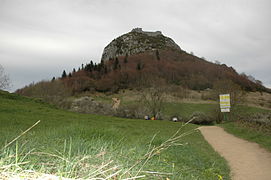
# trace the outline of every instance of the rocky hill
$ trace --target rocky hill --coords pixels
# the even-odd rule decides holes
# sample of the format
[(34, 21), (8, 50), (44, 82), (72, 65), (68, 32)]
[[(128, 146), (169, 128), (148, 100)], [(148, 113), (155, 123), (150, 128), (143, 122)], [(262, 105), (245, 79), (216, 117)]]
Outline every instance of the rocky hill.
[(61, 78), (53, 78), (52, 81), (33, 84), (19, 90), (17, 92), (24, 95), (29, 95), (37, 92), (37, 96), (40, 94), (47, 94), (50, 88), (53, 94), (76, 94), (88, 91), (108, 92), (117, 92), (122, 89), (143, 89), (149, 86), (161, 86), (162, 84), (168, 87), (181, 87), (194, 90), (205, 90), (214, 89), (214, 87), (223, 85), (228, 86), (232, 83), (240, 88), (246, 91), (261, 91), (270, 92), (270, 89), (265, 88), (260, 81), (251, 78), (245, 74), (239, 74), (233, 67), (229, 67), (225, 64), (217, 64), (188, 53), (183, 50), (170, 38), (163, 35), (160, 31), (152, 32), (147, 32), (137, 28), (115, 39), (108, 45), (104, 49), (101, 62), (97, 64), (92, 62), (81, 66), (78, 70), (73, 69), (69, 74), (64, 71)]
[(115, 39), (109, 44), (105, 47), (102, 56), (102, 60), (106, 60), (113, 59), (119, 56), (132, 55), (145, 52), (145, 51), (152, 50), (177, 50), (177, 51), (181, 50), (179, 46), (170, 38), (163, 35), (161, 31), (151, 32), (144, 31), (140, 28), (135, 28), (130, 32), (123, 35)]

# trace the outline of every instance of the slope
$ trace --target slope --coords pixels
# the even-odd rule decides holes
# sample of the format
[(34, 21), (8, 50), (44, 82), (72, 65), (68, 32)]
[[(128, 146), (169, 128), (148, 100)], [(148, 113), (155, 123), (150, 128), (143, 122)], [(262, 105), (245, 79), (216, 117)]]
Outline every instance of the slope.
[[(105, 62), (103, 60), (100, 64), (96, 65), (92, 63), (88, 64), (81, 70), (77, 72), (71, 73), (69, 77), (62, 79), (71, 87), (76, 89), (74, 90), (80, 92), (92, 89), (104, 92), (110, 91), (114, 92), (120, 89), (135, 88), (143, 88), (152, 84), (156, 86), (163, 84), (180, 86), (195, 90), (203, 90), (208, 88), (212, 89), (217, 81), (231, 81), (239, 86), (244, 90), (249, 91), (268, 91), (268, 89), (263, 86), (257, 81), (253, 82), (245, 75), (238, 74), (233, 68), (223, 64), (215, 64), (182, 51), (170, 50), (164, 50), (154, 51), (150, 50), (143, 53), (127, 56), (120, 56)], [(77, 82), (84, 79), (85, 83), (81, 83), (82, 85), (80, 89)]]

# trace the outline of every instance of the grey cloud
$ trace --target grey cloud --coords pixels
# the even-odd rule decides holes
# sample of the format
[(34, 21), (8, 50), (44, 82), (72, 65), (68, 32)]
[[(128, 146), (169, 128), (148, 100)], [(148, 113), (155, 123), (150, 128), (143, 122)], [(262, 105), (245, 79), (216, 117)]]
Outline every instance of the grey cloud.
[[(271, 85), (269, 74), (271, 67), (269, 50), (271, 46), (271, 37), (269, 33), (271, 29), (270, 21), (271, 13), (269, 9), (271, 2), (267, 0), (252, 1), (240, 0), (219, 1), (215, 0), (169, 0), (140, 0), (136, 1), (128, 0), (80, 0), (76, 1), (70, 0), (56, 0), (52, 1), (38, 0), (0, 0), (0, 63), (4, 66), (12, 78), (15, 89), (30, 82), (48, 78), (61, 74), (63, 69), (71, 69), (91, 60), (99, 62), (103, 49), (111, 40), (135, 27), (141, 27), (146, 30), (161, 30), (164, 34), (173, 38), (182, 48), (188, 52), (192, 51), (197, 55), (211, 61), (218, 60), (233, 67), (239, 72), (250, 74), (263, 81), (265, 85)], [(27, 70), (26, 74), (22, 68)]]

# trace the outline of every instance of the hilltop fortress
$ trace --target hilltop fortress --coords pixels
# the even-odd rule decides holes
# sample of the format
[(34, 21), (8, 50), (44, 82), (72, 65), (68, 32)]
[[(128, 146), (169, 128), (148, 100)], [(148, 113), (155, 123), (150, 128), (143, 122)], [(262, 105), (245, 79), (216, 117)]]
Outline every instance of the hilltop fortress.
[(170, 38), (163, 35), (161, 31), (157, 31), (153, 32), (143, 31), (142, 28), (135, 28), (130, 32), (125, 34), (115, 39), (105, 47), (102, 56), (101, 60), (108, 60), (112, 58), (112, 59), (119, 56), (131, 55), (145, 52), (146, 51), (150, 51), (164, 49), (177, 50), (181, 50), (179, 46)]

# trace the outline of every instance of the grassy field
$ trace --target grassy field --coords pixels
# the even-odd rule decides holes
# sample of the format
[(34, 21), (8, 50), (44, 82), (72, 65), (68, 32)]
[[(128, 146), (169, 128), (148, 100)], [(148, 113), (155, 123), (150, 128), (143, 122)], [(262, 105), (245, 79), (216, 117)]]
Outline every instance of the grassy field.
[[(229, 169), (224, 159), (217, 154), (203, 138), (196, 128), (196, 125), (190, 125), (183, 126), (183, 124), (165, 121), (155, 121), (135, 120), (84, 114), (79, 114), (57, 109), (52, 106), (39, 101), (1, 92), (0, 93), (0, 178), (14, 174), (19, 174), (22, 176), (34, 176), (35, 172), (53, 174), (64, 177), (81, 178), (94, 178), (122, 179), (130, 177), (141, 177), (141, 179), (209, 179), (221, 179), (220, 176), (224, 179), (229, 179)], [(40, 123), (16, 141), (7, 147), (4, 146), (34, 124), (40, 119)], [(174, 137), (173, 135), (181, 128), (181, 129)], [(184, 133), (190, 133), (185, 136)]]
[(239, 105), (235, 107), (234, 111), (238, 113), (240, 115), (248, 115), (252, 114), (259, 113), (271, 112), (271, 110), (260, 108), (259, 107), (247, 106), (243, 105)]
[(176, 114), (181, 116), (182, 117), (187, 119), (188, 118), (194, 113), (192, 112), (202, 112), (208, 114), (206, 115), (210, 115), (213, 111), (217, 105), (215, 104), (204, 104), (186, 103), (166, 103), (165, 109), (164, 110), (164, 114), (169, 115), (174, 115)]
[[(187, 119), (195, 112), (202, 112), (209, 116), (214, 116), (216, 111), (218, 110), (219, 106), (218, 102), (211, 100), (202, 100), (201, 97), (203, 92), (200, 93), (196, 91), (189, 90), (189, 94), (187, 98), (183, 99), (184, 98), (179, 98), (170, 94), (164, 94), (164, 101), (165, 101), (162, 113), (167, 121), (170, 117), (177, 115), (183, 118)], [(108, 104), (112, 104), (112, 98), (119, 98), (121, 101), (121, 106), (126, 106), (140, 104), (139, 100), (144, 92), (144, 91), (129, 90), (125, 90), (115, 94), (106, 95), (102, 93), (91, 94), (87, 93), (79, 95), (81, 96), (89, 96), (93, 98), (98, 102)], [(261, 96), (259, 92), (257, 93), (247, 93), (245, 104), (236, 106), (234, 109), (234, 113), (241, 115), (249, 114), (266, 112), (271, 110), (265, 107), (261, 107), (257, 102), (265, 97), (267, 105), (269, 101), (269, 94), (265, 93)], [(255, 104), (251, 103), (255, 101)], [(77, 98), (76, 96), (72, 98)]]

